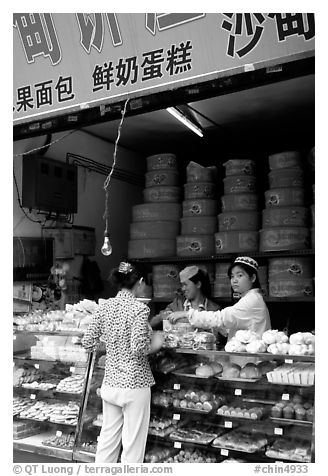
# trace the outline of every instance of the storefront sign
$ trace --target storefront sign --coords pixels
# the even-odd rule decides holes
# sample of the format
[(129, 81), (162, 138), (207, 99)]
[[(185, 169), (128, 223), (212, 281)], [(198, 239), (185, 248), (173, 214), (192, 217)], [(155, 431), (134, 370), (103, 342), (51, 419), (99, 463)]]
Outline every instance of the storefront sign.
[(14, 33), (14, 120), (16, 124), (50, 116), (54, 116), (98, 105), (103, 107), (120, 99), (139, 96), (180, 86), (194, 84), (211, 79), (224, 71), (242, 67), (245, 71), (252, 71), (258, 63), (289, 56), (314, 50), (314, 14), (246, 13), (227, 14), (215, 13), (153, 13), (145, 14), (93, 13), (89, 14), (79, 13), (15, 13), (13, 17)]

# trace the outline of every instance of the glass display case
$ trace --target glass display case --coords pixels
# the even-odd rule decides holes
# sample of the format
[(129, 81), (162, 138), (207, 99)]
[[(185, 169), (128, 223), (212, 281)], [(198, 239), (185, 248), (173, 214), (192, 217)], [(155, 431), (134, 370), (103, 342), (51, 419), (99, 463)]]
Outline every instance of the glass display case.
[[(194, 350), (185, 348), (164, 349), (151, 358), (156, 384), (152, 389), (151, 417), (145, 458), (145, 462), (220, 462), (236, 460), (240, 462), (262, 462), (279, 461), (299, 463), (314, 462), (314, 383), (313, 378), (314, 356), (273, 355), (268, 353), (248, 354), (244, 352), (237, 353), (213, 350)], [(81, 422), (73, 451), (73, 460), (89, 462), (94, 461), (98, 438), (102, 424), (102, 404), (100, 396), (100, 388), (104, 373), (104, 352), (98, 352), (92, 363), (83, 408)]]
[(152, 417), (149, 432), (148, 451), (146, 455), (153, 463), (163, 447), (167, 449), (164, 462), (185, 462), (190, 461), (211, 462), (211, 456), (218, 462), (231, 459), (246, 462), (278, 461), (307, 463), (314, 461), (313, 428), (314, 404), (314, 356), (271, 355), (267, 353), (251, 354), (220, 351), (183, 349), (178, 348), (164, 352), (157, 358), (154, 370), (157, 382), (152, 394)]
[(77, 331), (19, 331), (15, 328), (14, 333), (13, 381), (13, 429), (14, 449), (58, 458), (71, 461), (75, 443), (82, 417), (83, 402), (91, 363), (94, 357), (83, 349), (80, 343), (82, 334)]

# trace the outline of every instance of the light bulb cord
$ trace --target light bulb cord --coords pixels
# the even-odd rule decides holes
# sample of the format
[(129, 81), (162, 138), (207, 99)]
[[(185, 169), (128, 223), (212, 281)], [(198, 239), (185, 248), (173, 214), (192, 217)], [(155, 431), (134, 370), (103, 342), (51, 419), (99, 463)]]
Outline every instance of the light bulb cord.
[(113, 158), (113, 164), (110, 172), (106, 178), (103, 187), (105, 191), (105, 209), (103, 217), (105, 221), (105, 226), (104, 237), (108, 236), (108, 230), (109, 212), (108, 208), (109, 200), (109, 186), (110, 182), (114, 169), (116, 165), (118, 145), (121, 133), (121, 131), (126, 112), (128, 103), (130, 98), (127, 98), (125, 102), (124, 107), (122, 111), (122, 114), (118, 129), (117, 137), (115, 143)]

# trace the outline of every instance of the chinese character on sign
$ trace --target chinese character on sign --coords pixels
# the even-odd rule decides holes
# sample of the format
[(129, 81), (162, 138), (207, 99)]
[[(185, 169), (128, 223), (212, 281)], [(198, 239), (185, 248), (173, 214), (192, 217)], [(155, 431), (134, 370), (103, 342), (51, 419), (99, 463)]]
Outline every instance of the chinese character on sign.
[(164, 14), (148, 13), (146, 15), (146, 27), (154, 36), (156, 33), (156, 27), (160, 31), (179, 26), (182, 24), (196, 20), (205, 17), (205, 14), (193, 13), (168, 13)]
[(315, 34), (314, 14), (312, 13), (304, 14), (306, 13), (290, 13), (286, 14), (276, 13), (272, 13), (268, 14), (269, 18), (275, 19), (279, 41), (285, 41), (287, 37), (296, 35), (300, 36), (304, 36), (304, 40), (309, 40), (313, 38)]
[(61, 52), (57, 36), (52, 19), (51, 13), (25, 13), (13, 15), (14, 25), (18, 29), (28, 63), (34, 62), (35, 57), (42, 55), (51, 59), (52, 65), (58, 64), (61, 59)]
[(90, 14), (80, 13), (76, 13), (76, 14), (81, 36), (81, 44), (86, 51), (90, 53), (92, 45), (98, 52), (101, 52), (104, 38), (104, 31), (103, 16), (106, 15), (107, 22), (114, 47), (122, 44), (122, 40), (116, 14), (112, 13), (103, 14), (101, 13)]
[(116, 66), (117, 74), (117, 81), (116, 86), (120, 86), (122, 83), (124, 86), (130, 81), (132, 85), (137, 81), (138, 73), (137, 57), (130, 57), (125, 59), (121, 58)]
[(34, 85), (36, 89), (36, 95), (37, 109), (41, 106), (47, 105), (52, 105), (52, 91), (51, 86), (52, 80), (40, 83)]
[(179, 46), (172, 45), (170, 50), (167, 51), (167, 65), (166, 69), (169, 73), (171, 75), (177, 74), (191, 70), (191, 54), (192, 46), (190, 41), (187, 41), (184, 45), (183, 41)]
[(109, 90), (111, 89), (111, 85), (114, 81), (113, 74), (114, 66), (113, 68), (112, 62), (107, 63), (104, 63), (104, 66), (102, 66), (96, 65), (92, 76), (94, 81), (94, 85), (93, 92), (98, 91), (102, 89), (106, 86), (106, 89)]
[(31, 88), (30, 86), (26, 86), (17, 89), (17, 98), (18, 96), (17, 105), (17, 112), (18, 112), (23, 108), (24, 112), (26, 111), (28, 107), (33, 109), (33, 98), (31, 94)]
[(163, 49), (157, 49), (159, 50), (154, 50), (150, 52), (143, 54), (144, 60), (141, 66), (143, 69), (143, 74), (142, 81), (153, 79), (159, 77), (159, 78), (163, 76), (162, 71), (162, 63), (164, 62), (163, 53)]
[(60, 76), (56, 84), (55, 89), (57, 90), (58, 102), (62, 102), (74, 99), (75, 95), (72, 91), (73, 90), (72, 83), (72, 77), (65, 77)]
[[(239, 58), (245, 56), (256, 47), (261, 38), (264, 28), (262, 25), (266, 19), (262, 13), (237, 13), (235, 14), (229, 13), (223, 15), (228, 18), (223, 20), (221, 27), (229, 32), (229, 41), (227, 50), (227, 54), (232, 57), (234, 57), (236, 52)], [(236, 48), (236, 36), (243, 36), (243, 28), (246, 27), (246, 35), (252, 37), (250, 41), (243, 47), (239, 49)]]

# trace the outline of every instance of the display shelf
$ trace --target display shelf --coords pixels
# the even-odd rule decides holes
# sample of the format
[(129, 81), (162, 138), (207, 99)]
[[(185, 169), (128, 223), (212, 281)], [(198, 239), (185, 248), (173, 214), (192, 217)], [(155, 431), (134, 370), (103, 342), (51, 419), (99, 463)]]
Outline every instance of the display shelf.
[(273, 423), (286, 426), (294, 425), (304, 427), (311, 427), (313, 426), (313, 422), (311, 421), (306, 421), (293, 419), (281, 418), (269, 417), (269, 418), (271, 421)]
[(26, 438), (18, 440), (14, 440), (13, 449), (16, 450), (48, 456), (67, 460), (68, 461), (72, 461), (73, 453), (73, 449), (66, 449), (43, 445), (42, 442), (43, 441), (52, 435), (48, 432), (30, 436)]
[(54, 426), (63, 427), (69, 429), (76, 428), (77, 424), (67, 424), (58, 422), (54, 422), (50, 420), (41, 420), (30, 418), (20, 417), (18, 414), (17, 416), (16, 414), (15, 419), (23, 421), (29, 421), (37, 423), (45, 423)]
[(148, 434), (147, 441), (151, 441), (165, 443), (173, 447), (175, 443), (181, 443), (181, 447), (187, 447), (207, 451), (215, 452), (216, 449), (208, 444), (200, 444), (191, 442), (187, 442), (170, 439), (168, 436), (166, 437), (157, 436)]
[(200, 355), (204, 355), (216, 357), (231, 355), (233, 356), (254, 357), (262, 359), (271, 360), (288, 361), (285, 363), (292, 363), (289, 361), (315, 362), (315, 355), (306, 355), (304, 356), (283, 354), (257, 353), (254, 354), (245, 352), (228, 352), (221, 350), (203, 350), (183, 349), (179, 348), (173, 349), (168, 349), (177, 353), (189, 354)]
[(64, 397), (71, 399), (71, 398), (75, 398), (80, 399), (83, 395), (83, 390), (79, 393), (61, 392), (54, 389), (45, 390), (43, 389), (33, 388), (29, 388), (21, 386), (13, 386), (14, 389), (17, 390), (21, 391), (25, 393), (36, 393), (42, 397), (46, 398), (47, 397), (51, 397), (53, 396), (65, 398)]
[(80, 462), (93, 463), (95, 462), (95, 453), (85, 451), (81, 449), (76, 449), (78, 450), (73, 450), (73, 460)]
[[(150, 263), (154, 264), (161, 263), (191, 262), (193, 263), (197, 262), (212, 261), (231, 261), (242, 253), (228, 253), (226, 254), (218, 254), (203, 256), (182, 257), (172, 256), (174, 257), (152, 258), (136, 258), (129, 260), (133, 263)], [(273, 258), (278, 257), (301, 256), (311, 256), (315, 254), (315, 250), (311, 249), (305, 249), (303, 250), (286, 250), (280, 251), (262, 252), (258, 252), (260, 251), (250, 253), (253, 258)]]
[[(214, 447), (210, 445), (204, 445), (195, 443), (178, 441), (173, 440), (167, 437), (161, 437), (152, 435), (148, 435), (147, 442), (152, 442), (164, 444), (165, 446), (169, 446), (174, 447), (174, 443), (181, 443), (181, 447), (176, 447), (177, 450), (187, 448), (210, 452), (219, 457), (229, 456), (242, 458), (246, 458), (250, 462), (264, 462), (273, 461), (266, 457), (263, 451), (250, 453), (243, 452), (236, 450)], [(228, 454), (221, 454), (221, 448), (224, 453), (228, 450)]]
[(65, 361), (59, 360), (31, 358), (30, 354), (28, 354), (14, 353), (13, 358), (14, 361), (25, 361), (31, 363), (35, 363), (46, 362), (56, 364), (61, 364), (66, 365), (72, 367), (76, 367), (83, 368), (87, 367), (88, 363), (88, 361), (84, 362), (79, 362)]
[(68, 331), (62, 330), (64, 331), (53, 331), (55, 332), (49, 331), (33, 331), (17, 330), (13, 327), (13, 334), (18, 335), (36, 335), (49, 336), (70, 337), (83, 337), (84, 333), (81, 331)]

